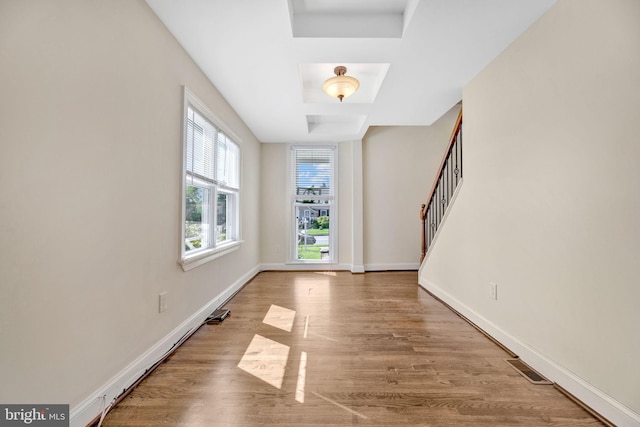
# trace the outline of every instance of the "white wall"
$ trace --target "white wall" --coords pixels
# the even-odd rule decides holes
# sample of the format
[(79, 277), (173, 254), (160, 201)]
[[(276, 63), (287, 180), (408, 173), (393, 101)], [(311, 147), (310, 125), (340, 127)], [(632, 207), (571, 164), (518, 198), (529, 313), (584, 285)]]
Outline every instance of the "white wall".
[(428, 196), (449, 141), (460, 107), (456, 105), (431, 126), (413, 127), (371, 127), (363, 139), (364, 201), (364, 261), (366, 270), (405, 269), (417, 269), (421, 254), (421, 221), (419, 216), (421, 204), (427, 203)]
[[(619, 425), (640, 425), (640, 326), (640, 289), (638, 282), (640, 251), (640, 170), (638, 166), (640, 125), (640, 1), (560, 0), (554, 7), (464, 88), (464, 184), (437, 242), (422, 269), (420, 282), (527, 354), (533, 362)], [(489, 299), (489, 282), (498, 283), (498, 301)]]
[[(0, 232), (0, 379), (0, 403), (69, 403), (73, 409), (154, 344), (238, 280), (255, 270), (260, 263), (258, 242), (260, 147), (256, 139), (142, 0), (76, 0), (42, 1), (3, 0), (0, 4)], [(182, 85), (187, 86), (242, 139), (242, 232), (246, 240), (239, 251), (185, 273), (177, 263), (180, 254)], [(158, 314), (158, 293), (167, 291), (168, 311)]]

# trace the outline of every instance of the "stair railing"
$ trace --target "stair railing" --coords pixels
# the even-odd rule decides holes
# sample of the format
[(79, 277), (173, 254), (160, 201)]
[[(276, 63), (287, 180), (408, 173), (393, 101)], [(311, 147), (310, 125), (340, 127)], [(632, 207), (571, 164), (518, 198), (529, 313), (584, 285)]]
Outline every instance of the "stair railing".
[(461, 108), (450, 139), (449, 146), (441, 163), (438, 175), (433, 185), (429, 196), (428, 203), (421, 206), (420, 215), (422, 222), (422, 251), (420, 263), (423, 261), (433, 241), (437, 231), (443, 219), (452, 197), (459, 183), (462, 179), (462, 110)]

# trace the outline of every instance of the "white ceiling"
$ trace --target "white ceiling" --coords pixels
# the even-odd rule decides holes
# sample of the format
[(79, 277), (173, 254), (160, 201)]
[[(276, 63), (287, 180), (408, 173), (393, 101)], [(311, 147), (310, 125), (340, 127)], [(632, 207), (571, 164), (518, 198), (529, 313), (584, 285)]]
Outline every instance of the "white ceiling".
[[(369, 126), (396, 125), (430, 125), (460, 100), (463, 86), (554, 4), (554, 0), (181, 0), (146, 0), (149, 5), (261, 142), (335, 142), (362, 138)], [(333, 76), (333, 68), (338, 65), (347, 66), (347, 74), (360, 80), (360, 89), (341, 103), (322, 92), (323, 81)]]

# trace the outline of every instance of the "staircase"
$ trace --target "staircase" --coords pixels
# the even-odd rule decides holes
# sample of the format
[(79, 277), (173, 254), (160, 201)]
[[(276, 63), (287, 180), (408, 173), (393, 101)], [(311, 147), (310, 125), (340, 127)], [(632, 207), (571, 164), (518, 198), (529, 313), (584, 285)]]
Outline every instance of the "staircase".
[(438, 175), (433, 185), (428, 199), (428, 203), (421, 206), (420, 215), (422, 222), (422, 250), (420, 264), (424, 260), (435, 237), (438, 229), (446, 213), (452, 198), (463, 176), (462, 159), (462, 110), (461, 108), (452, 132), (447, 150), (440, 166)]

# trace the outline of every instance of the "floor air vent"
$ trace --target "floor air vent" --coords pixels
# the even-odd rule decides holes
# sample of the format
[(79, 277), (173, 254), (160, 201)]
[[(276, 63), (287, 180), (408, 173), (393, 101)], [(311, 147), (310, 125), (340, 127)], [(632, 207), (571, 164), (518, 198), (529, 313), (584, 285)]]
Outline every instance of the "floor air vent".
[(519, 373), (533, 384), (544, 385), (549, 385), (553, 383), (548, 380), (527, 365), (519, 359), (505, 359), (506, 362), (511, 366)]
[(207, 324), (218, 323), (222, 322), (222, 321), (230, 315), (230, 310), (224, 309), (216, 309), (210, 316), (209, 315), (205, 321)]

